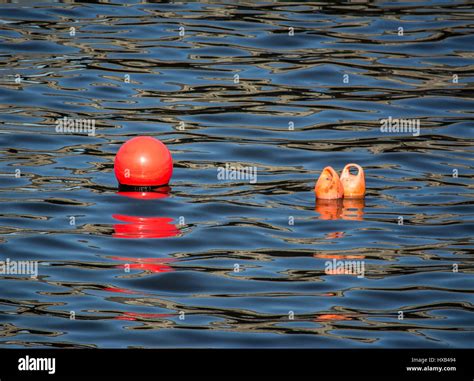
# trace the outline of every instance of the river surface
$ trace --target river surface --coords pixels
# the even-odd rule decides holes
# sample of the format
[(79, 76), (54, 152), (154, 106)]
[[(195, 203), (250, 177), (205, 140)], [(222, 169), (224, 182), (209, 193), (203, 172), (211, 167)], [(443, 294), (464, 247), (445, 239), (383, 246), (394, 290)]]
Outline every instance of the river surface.
[[(101, 348), (226, 347), (398, 348), (417, 347), (474, 347), (473, 159), (474, 13), (468, 2), (431, 1), (424, 3), (272, 3), (268, 2), (115, 4), (28, 3), (0, 5), (0, 259), (5, 263), (37, 263), (37, 277), (5, 271), (0, 276), (0, 347), (97, 347)], [(168, 193), (145, 198), (134, 192), (117, 193), (113, 159), (122, 142), (139, 135), (152, 135), (168, 145), (174, 160), (174, 173)], [(364, 202), (315, 203), (313, 188), (321, 170), (329, 164), (339, 171), (350, 161), (364, 166), (368, 189)], [(256, 167), (257, 178), (219, 178), (219, 169)], [(65, 118), (92, 123), (94, 131), (61, 131), (56, 126)], [(382, 122), (391, 118), (413, 121), (413, 131), (383, 131)], [(329, 268), (335, 262), (360, 266), (336, 271)]]

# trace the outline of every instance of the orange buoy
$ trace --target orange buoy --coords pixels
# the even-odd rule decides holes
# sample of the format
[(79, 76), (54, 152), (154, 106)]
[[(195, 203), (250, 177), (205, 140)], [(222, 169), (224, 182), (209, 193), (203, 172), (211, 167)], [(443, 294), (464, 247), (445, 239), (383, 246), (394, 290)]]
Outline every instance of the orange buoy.
[[(363, 198), (365, 195), (365, 188), (366, 190), (365, 181), (365, 176), (363, 168), (359, 164), (350, 163), (345, 166), (342, 172), (340, 179), (343, 187), (344, 193), (344, 198)], [(358, 171), (357, 175), (350, 174), (350, 167), (356, 168)]]
[(147, 136), (133, 138), (122, 145), (116, 155), (114, 162), (114, 169), (116, 177), (120, 185), (134, 186), (139, 187), (156, 186), (160, 186), (168, 184), (173, 172), (173, 162), (171, 154), (166, 145), (157, 139)]
[(335, 199), (339, 199), (343, 197), (344, 193), (343, 187), (338, 175), (336, 171), (331, 167), (329, 166), (324, 168), (315, 186), (314, 190), (317, 198), (322, 199), (329, 199), (327, 200)]

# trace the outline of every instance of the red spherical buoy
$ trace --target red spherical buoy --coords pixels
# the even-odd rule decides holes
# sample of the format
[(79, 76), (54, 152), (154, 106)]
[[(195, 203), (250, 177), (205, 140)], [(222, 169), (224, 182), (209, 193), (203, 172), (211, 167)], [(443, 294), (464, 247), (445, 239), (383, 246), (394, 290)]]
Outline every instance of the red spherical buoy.
[(114, 160), (114, 171), (119, 184), (124, 185), (141, 187), (142, 186), (162, 186), (168, 184), (173, 172), (173, 163), (171, 154), (165, 144), (153, 137), (145, 136), (143, 137), (135, 137), (123, 144), (120, 148)]

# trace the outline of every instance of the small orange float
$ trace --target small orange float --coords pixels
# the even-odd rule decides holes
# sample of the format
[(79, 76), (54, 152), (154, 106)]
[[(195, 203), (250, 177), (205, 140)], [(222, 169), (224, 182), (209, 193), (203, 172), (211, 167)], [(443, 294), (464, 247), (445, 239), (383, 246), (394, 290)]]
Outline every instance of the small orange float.
[[(340, 179), (343, 188), (344, 198), (363, 198), (365, 195), (366, 186), (365, 185), (365, 176), (363, 168), (359, 164), (350, 163), (345, 166), (342, 172)], [(350, 168), (356, 168), (358, 171), (357, 175), (350, 174)]]
[(316, 184), (314, 189), (317, 199), (333, 200), (342, 198), (344, 194), (344, 190), (342, 184), (338, 175), (336, 171), (331, 167), (329, 166), (324, 168)]

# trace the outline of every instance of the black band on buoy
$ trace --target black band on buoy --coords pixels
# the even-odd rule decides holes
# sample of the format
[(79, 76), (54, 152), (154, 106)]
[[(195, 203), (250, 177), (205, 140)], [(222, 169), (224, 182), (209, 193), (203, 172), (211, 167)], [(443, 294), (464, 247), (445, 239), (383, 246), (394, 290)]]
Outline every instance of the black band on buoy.
[(154, 186), (137, 186), (122, 184), (119, 183), (119, 187), (118, 188), (120, 192), (149, 192), (164, 193), (168, 193), (171, 189), (168, 185)]

